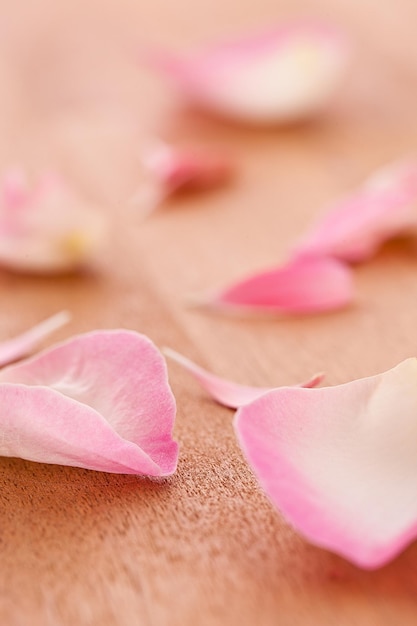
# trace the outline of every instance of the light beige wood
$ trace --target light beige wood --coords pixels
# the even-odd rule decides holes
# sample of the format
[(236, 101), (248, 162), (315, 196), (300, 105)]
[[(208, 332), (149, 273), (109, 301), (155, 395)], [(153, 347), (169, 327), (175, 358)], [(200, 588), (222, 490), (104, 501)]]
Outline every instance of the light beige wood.
[[(151, 2), (128, 0), (36, 0), (13, 3), (1, 1), (0, 45), (3, 81), (0, 128), (0, 165), (22, 161), (35, 171), (46, 165), (56, 165), (114, 220), (112, 245), (92, 275), (59, 279), (17, 277), (0, 273), (0, 332), (5, 338), (63, 307), (72, 310), (74, 320), (56, 338), (95, 328), (123, 326), (147, 333), (159, 346), (170, 345), (219, 373), (255, 385), (295, 383), (322, 369), (330, 385), (380, 371), (417, 352), (417, 259), (415, 248), (390, 248), (357, 271), (357, 305), (342, 313), (306, 319), (270, 320), (235, 320), (193, 311), (184, 306), (187, 293), (220, 285), (251, 270), (281, 261), (292, 241), (325, 205), (360, 182), (374, 167), (415, 150), (417, 139), (417, 5), (411, 0), (388, 3), (371, 0), (320, 0), (310, 3), (268, 0), (155, 0)], [(118, 476), (0, 458), (0, 623), (9, 626), (215, 626), (316, 626), (412, 626), (417, 621), (417, 546), (413, 546), (386, 568), (374, 573), (362, 572), (329, 553), (309, 546), (291, 530), (264, 498), (234, 442), (231, 411), (215, 406), (186, 375), (173, 365), (169, 371), (178, 402), (176, 435), (182, 447), (178, 473), (167, 481)], [(334, 104), (319, 122), (293, 128), (258, 130), (235, 127), (182, 111), (166, 87), (137, 61), (142, 45), (154, 43), (181, 48), (291, 16), (321, 14), (343, 25), (356, 43), (352, 66)], [(180, 142), (225, 146), (236, 155), (240, 176), (228, 189), (174, 202), (144, 222), (127, 205), (140, 180), (140, 150), (146, 140), (155, 134)]]

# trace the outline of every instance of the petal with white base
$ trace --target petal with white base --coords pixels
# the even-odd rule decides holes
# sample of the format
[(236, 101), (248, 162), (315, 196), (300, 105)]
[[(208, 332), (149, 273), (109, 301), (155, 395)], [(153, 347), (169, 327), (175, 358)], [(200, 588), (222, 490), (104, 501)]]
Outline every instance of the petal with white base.
[(270, 500), (297, 529), (312, 543), (336, 552), (361, 567), (369, 569), (380, 567), (392, 559), (417, 537), (417, 359), (411, 358), (382, 374), (337, 386), (319, 389), (283, 388), (275, 390), (238, 410), (235, 419), (235, 429), (244, 454)]
[(241, 121), (260, 124), (282, 123), (311, 117), (325, 106), (335, 90), (346, 64), (349, 47), (345, 37), (337, 28), (324, 23), (303, 21), (280, 26), (263, 33), (238, 40), (212, 46), (191, 58), (177, 58), (172, 55), (159, 53), (152, 57), (153, 63), (170, 77), (190, 101), (218, 114)]
[(12, 271), (34, 274), (51, 274), (72, 272), (88, 265), (97, 255), (103, 244), (107, 229), (105, 216), (86, 203), (58, 174), (44, 174), (32, 188), (28, 186), (24, 172), (20, 170), (8, 170), (0, 181), (0, 264)]

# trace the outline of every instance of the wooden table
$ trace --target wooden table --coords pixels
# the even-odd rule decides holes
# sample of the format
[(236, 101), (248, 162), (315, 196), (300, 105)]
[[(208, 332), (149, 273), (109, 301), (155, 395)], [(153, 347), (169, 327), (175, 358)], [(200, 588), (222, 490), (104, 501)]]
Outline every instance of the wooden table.
[[(96, 328), (127, 327), (146, 333), (160, 346), (170, 345), (222, 375), (253, 384), (290, 384), (323, 369), (330, 385), (384, 370), (417, 351), (417, 256), (412, 248), (390, 248), (356, 271), (358, 297), (355, 306), (341, 313), (302, 319), (272, 320), (237, 320), (193, 311), (184, 306), (187, 293), (218, 285), (283, 259), (290, 243), (326, 203), (358, 184), (374, 167), (413, 151), (417, 141), (417, 6), (414, 0), (385, 3), (375, 0), (282, 0), (199, 0), (108, 0), (36, 0), (12, 4), (2, 0), (0, 76), (4, 74), (0, 126), (0, 160), (3, 165), (22, 161), (35, 171), (52, 164), (68, 175), (114, 222), (111, 246), (91, 275), (54, 279), (0, 275), (0, 332), (4, 339), (62, 308), (69, 308), (74, 320), (56, 338)], [(362, 572), (335, 556), (306, 544), (279, 516), (261, 493), (234, 440), (231, 412), (213, 404), (189, 377), (173, 364), (169, 372), (178, 403), (176, 434), (182, 448), (178, 471), (172, 478), (160, 481), (37, 464), (15, 459), (0, 459), (0, 624), (7, 626), (186, 626), (197, 625), (248, 626), (358, 626), (415, 625), (417, 618), (417, 546), (410, 547), (395, 562), (375, 573)], [(292, 128), (260, 130), (235, 127), (182, 111), (164, 84), (136, 61), (144, 44), (157, 43), (178, 49), (289, 17), (316, 14), (337, 21), (354, 38), (355, 54), (349, 74), (328, 114), (316, 123)], [(225, 190), (176, 201), (143, 222), (126, 202), (139, 184), (141, 147), (154, 134), (176, 142), (223, 146), (237, 155), (238, 181)]]

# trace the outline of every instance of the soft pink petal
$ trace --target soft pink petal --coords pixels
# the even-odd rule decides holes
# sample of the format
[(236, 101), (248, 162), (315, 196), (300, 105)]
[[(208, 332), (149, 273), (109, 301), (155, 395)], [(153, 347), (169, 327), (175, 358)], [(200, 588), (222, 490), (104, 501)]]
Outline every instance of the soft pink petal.
[(249, 312), (258, 312), (292, 314), (302, 314), (317, 313), (341, 308), (349, 304), (353, 298), (353, 283), (351, 270), (341, 262), (328, 258), (313, 257), (296, 259), (286, 265), (259, 273), (244, 279), (208, 297), (203, 297), (196, 303), (212, 307), (219, 310), (242, 313)]
[(158, 142), (151, 147), (145, 157), (145, 162), (153, 177), (161, 186), (165, 196), (171, 195), (179, 191), (205, 190), (223, 184), (228, 181), (232, 173), (232, 163), (223, 153), (206, 150), (179, 148), (164, 143)]
[(338, 553), (361, 567), (370, 569), (380, 567), (396, 556), (405, 546), (417, 537), (417, 359), (408, 359), (386, 373), (338, 386), (318, 389), (284, 388), (275, 390), (239, 410), (235, 419), (237, 437), (249, 463), (270, 500), (303, 535), (313, 543)]
[(20, 335), (8, 340), (0, 341), (0, 367), (1, 367), (26, 356), (40, 345), (44, 339), (70, 321), (70, 314), (66, 311), (61, 311), (26, 331)]
[(175, 414), (175, 401), (168, 383), (165, 361), (149, 339), (132, 331), (114, 331), (97, 331), (78, 336), (18, 365), (10, 366), (0, 372), (0, 454), (7, 456), (17, 456), (34, 461), (76, 466), (102, 471), (163, 476), (175, 472), (179, 448), (172, 437)]
[(335, 28), (324, 23), (303, 21), (277, 27), (266, 32), (229, 43), (215, 45), (191, 58), (181, 59), (160, 53), (153, 56), (153, 62), (171, 77), (190, 100), (217, 113), (244, 121), (263, 123), (290, 121), (311, 116), (324, 106), (334, 91), (346, 63), (348, 48), (345, 37)]
[(141, 209), (144, 215), (151, 213), (170, 197), (178, 194), (191, 192), (201, 192), (226, 185), (233, 178), (234, 170), (232, 159), (220, 150), (191, 149), (176, 147), (163, 142), (156, 141), (151, 144), (144, 153), (143, 160), (146, 176), (145, 181), (131, 199), (130, 204)]
[(10, 170), (5, 172), (0, 183), (0, 265), (15, 271), (30, 273), (56, 273), (72, 271), (82, 268), (93, 259), (101, 248), (106, 234), (106, 223), (103, 215), (75, 193), (58, 174), (51, 173), (43, 175), (33, 187), (28, 188), (23, 171), (17, 170)]
[[(227, 407), (235, 409), (250, 403), (265, 394), (271, 391), (272, 387), (258, 387), (242, 385), (214, 375), (187, 358), (173, 350), (166, 348), (164, 353), (182, 366), (195, 378), (214, 400)], [(317, 386), (323, 379), (324, 375), (320, 373), (299, 386), (310, 388)]]
[(393, 164), (376, 173), (356, 192), (330, 209), (302, 240), (295, 250), (295, 254), (308, 254), (329, 255), (350, 262), (364, 261), (373, 255), (383, 243), (394, 237), (412, 232), (417, 233), (417, 162), (408, 161)]

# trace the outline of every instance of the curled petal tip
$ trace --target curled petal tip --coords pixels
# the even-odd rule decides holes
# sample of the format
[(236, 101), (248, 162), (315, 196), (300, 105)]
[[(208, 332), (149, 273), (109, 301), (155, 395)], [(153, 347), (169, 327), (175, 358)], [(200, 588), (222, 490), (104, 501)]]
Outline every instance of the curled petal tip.
[[(165, 348), (163, 353), (181, 366), (192, 375), (212, 398), (220, 404), (229, 408), (236, 409), (252, 402), (256, 399), (269, 392), (273, 388), (269, 387), (250, 386), (237, 383), (215, 375), (201, 367), (181, 354), (169, 348)], [(323, 378), (323, 374), (317, 374), (304, 383), (297, 386), (312, 388), (319, 384)]]
[(45, 335), (49, 333), (59, 329), (67, 324), (71, 321), (72, 317), (72, 313), (68, 310), (63, 310), (59, 312), (46, 319), (35, 327), (37, 331), (41, 331), (45, 333)]
[(147, 200), (146, 204), (156, 208), (159, 204), (173, 196), (183, 193), (196, 192), (201, 192), (220, 187), (230, 181), (234, 173), (234, 168), (232, 159), (219, 150), (214, 150), (176, 147), (163, 142), (159, 141), (149, 146), (142, 159), (150, 178), (151, 198)]
[(323, 381), (325, 377), (325, 373), (323, 372), (318, 372), (309, 379), (302, 384), (297, 386), (308, 388), (314, 388), (320, 385)]

